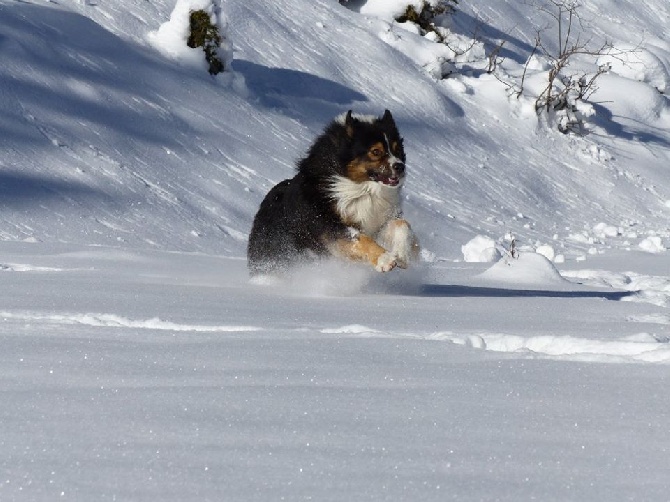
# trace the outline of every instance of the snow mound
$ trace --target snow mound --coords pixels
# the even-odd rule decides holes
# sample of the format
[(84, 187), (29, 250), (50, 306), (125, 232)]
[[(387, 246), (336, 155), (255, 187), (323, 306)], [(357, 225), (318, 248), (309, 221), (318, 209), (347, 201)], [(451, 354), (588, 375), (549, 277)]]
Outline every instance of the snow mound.
[(360, 13), (377, 17), (390, 21), (392, 21), (405, 13), (406, 9), (411, 5), (417, 12), (421, 11), (424, 4), (428, 4), (432, 6), (436, 6), (439, 0), (367, 0), (360, 8)]
[(638, 81), (612, 73), (599, 76), (598, 89), (594, 92), (592, 97), (595, 102), (603, 103), (616, 118), (622, 118), (644, 123), (652, 123), (665, 116), (668, 110), (667, 99), (656, 88), (644, 82)]
[(529, 285), (542, 285), (564, 283), (565, 279), (561, 275), (554, 265), (543, 255), (536, 253), (520, 253), (517, 259), (507, 259), (501, 260), (496, 263), (490, 268), (477, 277), (489, 281)]
[(536, 253), (540, 254), (546, 258), (550, 261), (554, 261), (556, 257), (556, 255), (555, 251), (553, 247), (545, 244), (546, 245), (541, 245), (536, 248)]
[(325, 328), (321, 330), (321, 333), (328, 334), (352, 334), (356, 335), (367, 334), (373, 334), (378, 333), (378, 330), (373, 329), (363, 325), (357, 324), (347, 325), (337, 328)]
[(494, 333), (463, 335), (448, 333), (434, 333), (428, 339), (448, 340), (453, 343), (478, 349), (504, 353), (524, 353), (530, 357), (587, 362), (612, 363), (670, 363), (670, 346), (665, 339), (660, 339), (648, 333), (638, 333), (611, 340), (606, 340), (550, 335), (526, 337), (509, 334)]
[(661, 253), (667, 250), (659, 236), (651, 236), (646, 238), (639, 243), (639, 246), (641, 249), (650, 253)]
[(664, 64), (659, 57), (649, 50), (639, 46), (634, 46), (627, 44), (619, 44), (610, 50), (607, 54), (600, 57), (597, 62), (598, 66), (608, 65), (613, 73), (632, 80), (646, 83), (657, 89), (659, 92), (664, 93), (670, 88), (670, 78)]
[(461, 248), (465, 262), (493, 262), (498, 261), (501, 257), (500, 251), (496, 248), (496, 244), (494, 240), (486, 236), (478, 235), (472, 239)]
[(593, 231), (596, 236), (601, 239), (612, 238), (619, 236), (622, 232), (618, 227), (601, 222), (597, 224), (593, 227)]

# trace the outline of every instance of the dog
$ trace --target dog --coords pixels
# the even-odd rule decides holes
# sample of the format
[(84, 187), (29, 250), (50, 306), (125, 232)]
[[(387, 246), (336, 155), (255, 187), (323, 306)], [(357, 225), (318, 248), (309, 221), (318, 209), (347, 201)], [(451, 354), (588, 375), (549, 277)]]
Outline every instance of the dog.
[(396, 267), (405, 268), (419, 256), (419, 243), (408, 222), (402, 218), (401, 191), (406, 177), (405, 154), (402, 139), (390, 111), (386, 109), (382, 117), (353, 114), (351, 110), (334, 119), (315, 141), (304, 158), (297, 163), (297, 175), (279, 183), (268, 192), (255, 216), (249, 238), (247, 253), (249, 271), (252, 276), (262, 274), (282, 274), (296, 264), (328, 256), (369, 263), (377, 272), (388, 272)]

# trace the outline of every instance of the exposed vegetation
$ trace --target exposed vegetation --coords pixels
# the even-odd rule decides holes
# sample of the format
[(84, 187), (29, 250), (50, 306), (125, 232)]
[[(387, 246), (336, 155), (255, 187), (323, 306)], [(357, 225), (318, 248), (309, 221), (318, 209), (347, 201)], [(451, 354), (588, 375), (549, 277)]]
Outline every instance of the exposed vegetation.
[(554, 8), (550, 13), (555, 18), (558, 37), (558, 48), (556, 52), (550, 52), (543, 43), (539, 31), (536, 38), (536, 47), (550, 63), (546, 86), (536, 100), (536, 110), (557, 113), (558, 127), (561, 132), (583, 132), (583, 117), (581, 116), (579, 103), (585, 101), (596, 88), (595, 84), (598, 77), (607, 71), (609, 67), (599, 67), (595, 73), (569, 74), (566, 70), (573, 59), (579, 55), (597, 58), (607, 53), (612, 49), (612, 45), (606, 42), (597, 47), (593, 48), (588, 40), (584, 42), (578, 37), (573, 37), (573, 23), (580, 20), (577, 10), (579, 3), (565, 0), (551, 0)]
[(422, 30), (422, 34), (433, 33), (437, 36), (438, 41), (443, 41), (444, 37), (436, 27), (436, 18), (440, 15), (453, 12), (458, 0), (441, 0), (433, 4), (424, 0), (419, 11), (412, 5), (408, 5), (403, 15), (400, 16), (395, 20), (400, 23), (409, 22), (415, 23)]
[(198, 10), (190, 12), (190, 34), (186, 44), (192, 48), (202, 47), (205, 54), (205, 58), (209, 65), (209, 74), (215, 75), (224, 71), (224, 64), (217, 53), (221, 45), (222, 39), (217, 26), (212, 23), (210, 16), (205, 10)]
[[(529, 75), (531, 62), (538, 60), (547, 65), (545, 84), (535, 92), (535, 109), (539, 116), (544, 116), (562, 132), (586, 133), (585, 120), (596, 112), (587, 101), (589, 97), (597, 88), (596, 83), (598, 78), (609, 70), (608, 65), (596, 67), (594, 71), (569, 71), (578, 58), (584, 63), (590, 59), (595, 61), (605, 54), (612, 55), (612, 45), (607, 42), (594, 46), (591, 39), (582, 40), (579, 35), (575, 35), (575, 23), (583, 23), (578, 11), (581, 4), (575, 0), (548, 0), (549, 7), (540, 7), (555, 20), (555, 24), (546, 29), (537, 32), (534, 46), (526, 61), (520, 78), (512, 78), (507, 75), (501, 76), (496, 72), (502, 60), (499, 55), (505, 41), (501, 42), (489, 55), (487, 72), (492, 73), (509, 88), (511, 93), (518, 98), (527, 95), (526, 80)], [(555, 48), (550, 50), (547, 33), (555, 32), (556, 40)]]

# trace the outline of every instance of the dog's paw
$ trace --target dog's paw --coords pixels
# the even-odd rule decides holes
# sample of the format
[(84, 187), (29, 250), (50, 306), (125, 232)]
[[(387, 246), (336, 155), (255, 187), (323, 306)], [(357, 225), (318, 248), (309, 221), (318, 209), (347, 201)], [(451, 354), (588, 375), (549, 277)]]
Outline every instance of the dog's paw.
[(413, 262), (417, 261), (419, 253), (419, 246), (418, 241), (409, 224), (405, 219), (396, 219), (388, 222), (381, 233), (380, 245), (389, 250), (390, 253), (395, 256), (397, 267), (405, 269)]
[(387, 252), (385, 252), (379, 256), (376, 263), (375, 270), (379, 272), (387, 272), (395, 268), (398, 264), (396, 256)]
[(396, 266), (399, 268), (403, 269), (407, 269), (409, 265), (409, 259), (398, 256), (396, 259)]
[(418, 261), (420, 252), (420, 248), (415, 236), (411, 235), (411, 240), (406, 241), (402, 245), (392, 248), (390, 252), (396, 256), (397, 266), (400, 268), (404, 269), (408, 268), (410, 264)]

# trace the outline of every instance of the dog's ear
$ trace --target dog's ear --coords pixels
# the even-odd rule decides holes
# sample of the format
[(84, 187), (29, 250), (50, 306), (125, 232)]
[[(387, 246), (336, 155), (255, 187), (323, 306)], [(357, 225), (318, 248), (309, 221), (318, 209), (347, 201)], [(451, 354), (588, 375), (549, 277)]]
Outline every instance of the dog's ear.
[(349, 138), (352, 138), (354, 133), (354, 119), (352, 116), (352, 110), (348, 110), (345, 120), (345, 129), (347, 134)]
[(395, 123), (391, 113), (388, 109), (386, 109), (383, 116), (382, 115), (381, 122), (383, 123), (387, 123), (392, 125), (395, 126)]

